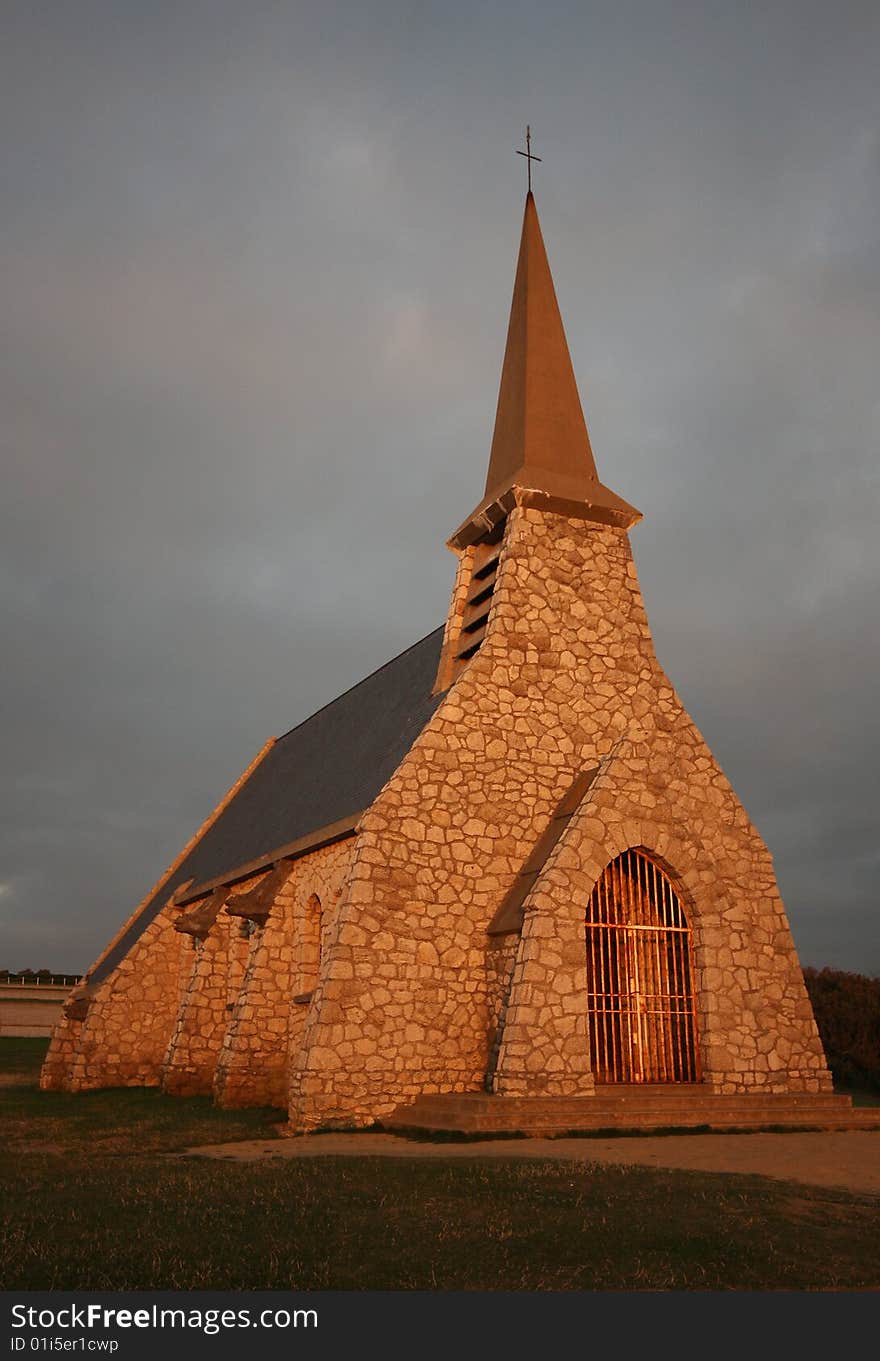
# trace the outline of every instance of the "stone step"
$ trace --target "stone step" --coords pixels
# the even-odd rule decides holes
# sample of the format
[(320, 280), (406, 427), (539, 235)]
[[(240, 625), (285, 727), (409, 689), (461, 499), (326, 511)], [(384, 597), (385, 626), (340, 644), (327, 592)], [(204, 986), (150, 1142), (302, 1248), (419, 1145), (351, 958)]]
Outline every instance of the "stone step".
[[(606, 1122), (633, 1122), (646, 1121), (657, 1126), (685, 1121), (692, 1123), (705, 1123), (721, 1119), (730, 1120), (739, 1119), (769, 1121), (801, 1118), (818, 1119), (849, 1118), (856, 1114), (851, 1108), (838, 1109), (756, 1105), (750, 1107), (730, 1106), (687, 1111), (683, 1109), (671, 1111), (639, 1108), (614, 1110), (578, 1108), (574, 1110), (544, 1111), (531, 1114), (487, 1111), (464, 1112), (454, 1111), (399, 1110), (388, 1118), (407, 1123), (430, 1124), (439, 1120), (449, 1126), (457, 1125), (466, 1128), (477, 1124), (507, 1128), (550, 1124), (576, 1126), (583, 1124), (591, 1126)], [(859, 1115), (859, 1119), (872, 1117)]]
[[(768, 1114), (773, 1112), (847, 1114), (854, 1110), (849, 1101), (828, 1102), (823, 1101), (812, 1102), (762, 1098), (748, 1099), (724, 1097), (714, 1101), (689, 1104), (681, 1102), (667, 1103), (643, 1101), (608, 1103), (587, 1099), (576, 1101), (565, 1100), (556, 1104), (543, 1102), (534, 1106), (498, 1104), (437, 1103), (419, 1102), (412, 1106), (398, 1108), (401, 1113), (462, 1118), (517, 1118), (532, 1119), (550, 1116), (626, 1115), (639, 1114), (664, 1116), (681, 1113), (704, 1117), (716, 1114), (732, 1114), (754, 1112)], [(868, 1111), (879, 1108), (859, 1108)]]
[(698, 1100), (688, 1100), (685, 1096), (665, 1099), (642, 1096), (608, 1099), (601, 1096), (572, 1098), (535, 1098), (531, 1099), (454, 1096), (422, 1097), (410, 1106), (399, 1108), (401, 1114), (430, 1117), (439, 1116), (468, 1119), (491, 1117), (535, 1120), (548, 1116), (565, 1117), (626, 1114), (665, 1115), (697, 1113), (701, 1115), (758, 1111), (765, 1113), (783, 1110), (817, 1112), (821, 1110), (837, 1113), (851, 1109), (850, 1098), (822, 1095), (813, 1097), (780, 1095), (745, 1097), (737, 1095), (713, 1094)]
[(598, 1088), (594, 1094), (569, 1096), (501, 1097), (481, 1092), (466, 1092), (439, 1094), (423, 1094), (416, 1098), (416, 1104), (429, 1103), (433, 1106), (456, 1104), (471, 1110), (483, 1106), (499, 1108), (533, 1110), (546, 1106), (555, 1108), (564, 1103), (614, 1106), (635, 1104), (672, 1106), (677, 1104), (698, 1105), (716, 1104), (721, 1101), (769, 1101), (777, 1104), (782, 1101), (815, 1105), (824, 1103), (830, 1106), (850, 1105), (850, 1097), (834, 1093), (777, 1092), (723, 1093), (697, 1087), (686, 1089), (679, 1088), (655, 1089), (634, 1087), (623, 1089)]
[(880, 1131), (880, 1115), (871, 1117), (856, 1113), (838, 1115), (774, 1115), (763, 1118), (752, 1116), (712, 1116), (708, 1118), (684, 1117), (673, 1120), (636, 1119), (623, 1117), (611, 1117), (594, 1121), (521, 1123), (515, 1128), (492, 1121), (447, 1121), (415, 1122), (386, 1119), (382, 1124), (384, 1128), (398, 1133), (480, 1135), (494, 1136), (519, 1135), (534, 1137), (550, 1137), (571, 1134), (617, 1132), (649, 1134), (653, 1131), (671, 1132), (688, 1130), (741, 1132), (767, 1130), (843, 1131), (864, 1129)]
[(826, 1093), (789, 1093), (757, 1095), (728, 1095), (696, 1090), (691, 1093), (627, 1088), (616, 1090), (613, 1096), (601, 1090), (596, 1096), (548, 1098), (503, 1098), (481, 1093), (450, 1094), (418, 1097), (411, 1105), (399, 1107), (381, 1123), (388, 1129), (469, 1133), (560, 1133), (570, 1130), (624, 1129), (639, 1130), (706, 1127), (714, 1129), (799, 1128), (825, 1129), (880, 1128), (880, 1107), (853, 1108), (849, 1097)]

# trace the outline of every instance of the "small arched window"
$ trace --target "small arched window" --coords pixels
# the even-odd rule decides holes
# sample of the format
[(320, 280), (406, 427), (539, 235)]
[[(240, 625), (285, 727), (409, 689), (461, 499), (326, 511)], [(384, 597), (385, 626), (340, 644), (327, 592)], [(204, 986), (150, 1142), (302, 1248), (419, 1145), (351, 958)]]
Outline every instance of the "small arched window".
[(297, 953), (298, 969), (298, 982), (293, 999), (295, 1004), (304, 1005), (309, 1003), (317, 983), (320, 969), (322, 941), (322, 906), (320, 898), (316, 893), (311, 893), (307, 901), (302, 919), (301, 930)]

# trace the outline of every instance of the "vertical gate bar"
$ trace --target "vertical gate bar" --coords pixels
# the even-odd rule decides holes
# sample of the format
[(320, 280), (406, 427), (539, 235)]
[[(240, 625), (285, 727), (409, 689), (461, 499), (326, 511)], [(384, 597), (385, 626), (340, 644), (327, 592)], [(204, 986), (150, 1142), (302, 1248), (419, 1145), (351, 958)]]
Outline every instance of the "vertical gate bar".
[(650, 1023), (648, 1009), (648, 997), (649, 977), (646, 972), (645, 947), (645, 932), (638, 927), (638, 913), (633, 899), (631, 874), (627, 880), (628, 899), (631, 905), (628, 914), (631, 926), (637, 985), (635, 996), (638, 1034), (638, 1045), (640, 1072), (640, 1078), (643, 1083), (649, 1079), (650, 1053)]
[[(607, 1049), (605, 1032), (606, 1020), (604, 1013), (606, 1004), (605, 994), (604, 971), (602, 963), (603, 929), (598, 926), (593, 928), (594, 936), (593, 952), (596, 975), (594, 1004), (595, 1002), (595, 1018), (594, 1016), (597, 1054), (597, 1066), (602, 1072), (603, 1080), (607, 1080)], [(599, 896), (600, 886), (596, 886), (595, 920), (601, 921), (602, 914)]]
[[(635, 962), (632, 956), (632, 933), (626, 913), (622, 912), (619, 917), (623, 924), (623, 934), (622, 938), (626, 968), (627, 1036), (627, 1045), (630, 1056), (630, 1082), (640, 1082), (642, 1075), (639, 1069), (639, 1056), (635, 1034), (634, 997), (631, 993), (635, 983)], [(623, 894), (620, 886), (620, 860), (617, 860), (617, 894)]]
[(639, 1069), (639, 1077), (643, 1083), (646, 1079), (646, 1045), (648, 1038), (647, 1031), (646, 1000), (643, 949), (643, 940), (644, 932), (638, 931), (638, 915), (632, 891), (631, 862), (631, 854), (628, 850), (626, 857), (626, 874), (624, 883), (627, 905), (627, 920), (629, 924), (632, 947), (632, 955), (636, 986), (634, 1001)]
[[(601, 927), (591, 925), (589, 929), (593, 986), (592, 1011), (590, 1018), (591, 1039), (593, 1043), (595, 1069), (604, 1072), (604, 1066), (601, 1041), (601, 1030), (602, 1020), (600, 1011), (603, 1001), (597, 957), (597, 944), (601, 944)], [(591, 895), (591, 919), (598, 922), (601, 915), (598, 903), (598, 884)]]
[(642, 1032), (642, 1076), (645, 1081), (653, 1080), (653, 1039), (650, 1003), (652, 982), (648, 949), (650, 933), (640, 928), (644, 926), (643, 900), (640, 900), (639, 907), (634, 916), (639, 925), (636, 935), (640, 984), (640, 1028)]
[[(644, 1023), (644, 1041), (642, 1053), (643, 1076), (647, 1082), (656, 1080), (656, 1021), (653, 1008), (653, 998), (656, 985), (652, 967), (652, 933), (640, 928), (638, 932)], [(645, 896), (641, 891), (641, 858), (637, 852), (632, 852), (634, 896), (639, 904), (633, 915), (641, 928), (648, 924)]]
[(598, 895), (598, 914), (603, 922), (603, 929), (598, 937), (598, 974), (601, 980), (601, 994), (603, 994), (603, 1050), (605, 1062), (605, 1082), (613, 1081), (613, 1069), (611, 1065), (611, 1027), (612, 1019), (608, 1009), (611, 1004), (608, 994), (608, 971), (605, 965), (605, 952), (608, 948), (608, 905), (605, 899), (605, 876), (608, 872), (604, 870), (597, 887)]
[(633, 951), (636, 963), (638, 990), (636, 996), (639, 1039), (640, 1074), (643, 1083), (650, 1077), (650, 1018), (647, 1006), (650, 981), (646, 968), (645, 949), (645, 932), (640, 929), (642, 920), (641, 905), (634, 876), (636, 865), (634, 850), (627, 851), (628, 870), (628, 893), (630, 906), (628, 915), (633, 942)]
[(679, 1081), (687, 1081), (688, 1074), (687, 1059), (687, 1039), (683, 1022), (681, 968), (684, 942), (682, 936), (679, 932), (675, 937), (675, 947), (674, 956), (676, 964), (678, 979), (674, 996), (674, 1009), (676, 1052), (676, 1058)]
[[(680, 958), (681, 934), (673, 930), (670, 934), (670, 938), (673, 973), (671, 985), (670, 1010), (674, 1048), (674, 1061), (677, 1081), (682, 1081), (684, 1077), (682, 1061), (680, 1004), (681, 985), (680, 974)], [(670, 887), (667, 880), (664, 887), (669, 905), (667, 911), (670, 922), (676, 917), (671, 902)]]
[[(600, 1030), (601, 1021), (600, 1012), (601, 1000), (600, 983), (598, 983), (598, 966), (596, 958), (596, 949), (598, 934), (598, 927), (588, 927), (590, 938), (590, 968), (592, 968), (593, 988), (592, 1014), (590, 1014), (590, 1046), (592, 1050), (593, 1072), (601, 1069)], [(590, 898), (590, 917), (596, 922), (598, 915), (598, 908), (596, 900), (596, 888)]]
[[(657, 1018), (654, 1014), (654, 995), (656, 995), (657, 982), (651, 967), (650, 1037), (651, 1047), (649, 1058), (651, 1081), (657, 1082), (658, 1055), (657, 1042)], [(656, 915), (653, 911), (653, 895), (651, 897), (649, 863), (645, 861), (645, 880), (647, 888), (644, 901), (646, 911), (642, 914), (646, 924), (653, 925)], [(650, 952), (653, 956), (653, 931), (642, 931), (643, 939), (642, 953), (645, 957), (646, 967)], [(653, 957), (650, 964), (653, 965)]]
[[(617, 930), (614, 935), (615, 957), (614, 956), (615, 988), (618, 1001), (619, 1047), (619, 1068), (622, 1081), (632, 1080), (632, 1061), (628, 987), (624, 990), (623, 970), (626, 964), (626, 942), (622, 930)], [(618, 878), (619, 868), (618, 861), (613, 861), (610, 870), (609, 886), (613, 908), (615, 923), (618, 927), (621, 921)]]
[(629, 920), (624, 904), (624, 893), (622, 869), (622, 860), (618, 858), (616, 866), (618, 908), (620, 920), (623, 925), (623, 937), (625, 954), (628, 1047), (631, 1081), (641, 1081), (640, 1053), (638, 1048), (637, 1009), (635, 1003), (634, 987), (637, 983), (632, 937)]
[(610, 1066), (614, 1081), (620, 1081), (622, 1060), (620, 1033), (620, 1007), (618, 991), (616, 985), (616, 957), (615, 952), (616, 942), (612, 927), (614, 915), (613, 898), (612, 871), (609, 864), (603, 876), (604, 917), (607, 924), (604, 935), (605, 963), (607, 979), (606, 985), (609, 1013)]
[(601, 1040), (603, 1081), (613, 1080), (613, 1072), (610, 1065), (609, 1044), (609, 1001), (605, 957), (607, 946), (607, 922), (608, 916), (606, 886), (607, 869), (602, 874), (596, 886), (597, 904), (596, 916), (603, 924), (597, 931), (597, 945), (599, 976), (599, 988), (601, 1000)]
[(696, 1035), (695, 1003), (692, 972), (691, 931), (688, 923), (685, 938), (686, 949), (683, 961), (683, 1010), (685, 1014), (686, 1035), (690, 1081), (700, 1081), (698, 1054)]
[(687, 1049), (687, 1036), (684, 1023), (684, 1006), (686, 985), (684, 972), (685, 954), (687, 947), (687, 938), (683, 933), (679, 932), (676, 937), (677, 951), (676, 950), (678, 976), (676, 990), (676, 1015), (677, 1019), (676, 1032), (678, 1043), (678, 1051), (681, 1080), (688, 1080)]
[[(682, 1081), (682, 1075), (680, 1045), (680, 1023), (678, 1015), (678, 979), (677, 964), (679, 939), (674, 930), (667, 930), (667, 958), (672, 960), (668, 1007), (670, 1038), (670, 1053), (673, 1081)], [(661, 889), (663, 897), (663, 917), (668, 926), (674, 926), (675, 916), (670, 895), (670, 886), (665, 874), (661, 874)]]
[(601, 1031), (602, 1059), (604, 1078), (606, 1082), (615, 1080), (613, 1033), (614, 1021), (609, 981), (609, 934), (607, 924), (608, 911), (607, 902), (607, 884), (603, 876), (601, 894), (602, 902), (600, 913), (603, 923), (598, 939), (599, 965), (601, 985)]
[(693, 1046), (695, 1081), (702, 1081), (701, 1055), (697, 1025), (697, 1005), (696, 992), (694, 983), (692, 958), (689, 951), (689, 970), (693, 1037), (692, 1044)]
[(692, 953), (690, 949), (691, 936), (688, 932), (688, 991), (690, 999), (690, 1039), (693, 1062), (693, 1081), (698, 1082), (702, 1080), (700, 1051), (698, 1042), (696, 1004), (696, 997), (693, 979)]
[[(669, 990), (665, 955), (666, 945), (666, 932), (656, 932), (654, 936), (655, 965), (657, 977), (658, 1049), (658, 1066), (662, 1072), (662, 1080), (668, 1082), (672, 1080), (669, 1045), (668, 1024), (668, 1009), (667, 1002)], [(646, 878), (648, 873), (648, 862), (646, 862)]]
[(657, 964), (659, 979), (659, 1007), (661, 1012), (664, 1080), (668, 1082), (674, 1082), (674, 1069), (672, 1041), (669, 1013), (669, 1001), (670, 985), (668, 961), (668, 930), (664, 929), (659, 933), (657, 943)]
[(680, 1003), (682, 1040), (685, 1058), (686, 1080), (695, 1081), (693, 1031), (691, 1019), (691, 1006), (692, 992), (690, 980), (690, 950), (691, 938), (690, 929), (686, 924), (683, 911), (679, 905), (683, 928), (681, 935), (681, 966)]
[(676, 1080), (681, 1080), (680, 1043), (680, 1017), (679, 1013), (680, 981), (680, 934), (670, 932), (669, 951), (672, 976), (670, 990), (670, 1003), (671, 1035), (673, 1046), (673, 1057), (676, 1073)]
[(664, 956), (666, 964), (668, 979), (666, 1001), (666, 1011), (669, 1053), (669, 1065), (670, 1081), (675, 1082), (679, 1081), (681, 1076), (677, 1058), (675, 1000), (676, 989), (675, 972), (675, 960), (676, 938), (671, 927), (673, 916), (670, 910), (666, 876), (657, 867), (659, 899), (658, 909), (660, 918), (666, 928), (664, 932)]
[(676, 999), (678, 987), (676, 962), (677, 956), (677, 938), (674, 931), (668, 931), (664, 954), (668, 976), (668, 993), (669, 997), (668, 1008), (669, 1021), (668, 1025), (670, 1066), (673, 1081), (679, 1081), (681, 1076), (677, 1060), (677, 1036)]
[[(658, 1052), (658, 1065), (662, 1072), (662, 1081), (667, 1082), (673, 1080), (670, 1062), (668, 1011), (668, 974), (665, 957), (665, 931), (658, 931), (655, 935), (654, 941), (657, 982)], [(650, 861), (652, 869), (656, 870), (656, 866)]]
[(685, 1037), (687, 1045), (689, 1080), (695, 1081), (695, 1054), (693, 1016), (693, 992), (690, 974), (690, 951), (691, 937), (689, 929), (684, 938), (686, 949), (683, 959), (683, 991), (684, 995), (682, 1005), (684, 1016)]
[(619, 985), (616, 977), (617, 965), (617, 942), (615, 932), (611, 929), (614, 916), (612, 872), (610, 865), (603, 874), (604, 916), (607, 924), (604, 934), (604, 948), (606, 953), (607, 967), (606, 993), (608, 1012), (608, 1026), (610, 1042), (609, 1067), (615, 1081), (622, 1081), (622, 1043), (620, 1031), (620, 1012)]
[(605, 942), (607, 969), (607, 978), (606, 989), (608, 1000), (610, 1051), (610, 1069), (616, 1082), (622, 1080), (623, 1064), (619, 989), (617, 976), (618, 960), (618, 945), (617, 934), (613, 926), (616, 916), (613, 894), (613, 881), (612, 872), (609, 866), (604, 877), (605, 914), (608, 925), (605, 934)]
[(587, 998), (588, 1020), (588, 1038), (591, 1068), (595, 1072), (596, 1062), (594, 1032), (594, 1020), (596, 993), (596, 980), (594, 964), (594, 928), (591, 924), (595, 917), (593, 902), (593, 894), (591, 894), (586, 907), (585, 946), (588, 992)]
[(587, 982), (588, 1042), (591, 1068), (595, 1075), (596, 1061), (594, 1037), (594, 1012), (596, 980), (593, 964), (593, 937), (594, 929), (591, 924), (595, 914), (593, 910), (593, 898), (592, 893), (586, 905), (584, 935), (585, 963)]
[(661, 955), (664, 978), (664, 990), (666, 998), (665, 1011), (664, 1039), (665, 1049), (665, 1060), (669, 1081), (675, 1082), (674, 1018), (671, 1013), (671, 1000), (674, 985), (670, 965), (670, 952), (674, 947), (667, 932), (662, 943)]
[[(604, 1005), (604, 992), (601, 965), (602, 929), (597, 925), (591, 928), (593, 935), (592, 948), (595, 980), (594, 987), (594, 1014), (592, 1018), (592, 1026), (595, 1039), (596, 1056), (595, 1069), (600, 1081), (608, 1080), (605, 1068), (602, 1035), (604, 1020), (601, 1015), (601, 1009)], [(592, 919), (598, 923), (602, 917), (600, 901), (601, 877), (595, 884), (591, 898), (591, 907)]]
[(639, 894), (639, 918), (640, 924), (648, 924), (650, 920), (650, 898), (646, 890), (645, 878), (646, 874), (646, 862), (639, 852), (634, 852), (635, 870), (635, 881), (637, 885)]
[[(654, 924), (656, 913), (654, 907), (655, 897), (651, 880), (651, 871), (652, 867), (649, 861), (645, 860), (644, 865), (644, 871), (647, 893), (646, 891), (645, 904), (646, 909), (644, 916), (646, 924)], [(650, 1060), (652, 1068), (651, 1076), (653, 1080), (657, 1079), (657, 1069), (658, 1065), (656, 1037), (656, 1032), (652, 1037), (654, 1051)], [(646, 948), (648, 943), (646, 938)]]

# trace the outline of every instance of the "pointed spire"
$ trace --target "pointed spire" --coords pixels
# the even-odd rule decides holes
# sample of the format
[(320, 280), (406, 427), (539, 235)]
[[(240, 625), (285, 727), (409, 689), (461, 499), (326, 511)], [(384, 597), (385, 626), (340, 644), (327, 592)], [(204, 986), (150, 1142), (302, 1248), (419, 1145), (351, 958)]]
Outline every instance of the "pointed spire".
[(527, 195), (485, 494), (482, 504), (449, 542), (457, 547), (472, 540), (474, 522), (496, 518), (491, 507), (512, 502), (513, 489), (519, 489), (525, 503), (629, 528), (641, 514), (599, 481), (568, 348), (532, 191)]
[(594, 485), (598, 479), (532, 192), (527, 195), (485, 495), (492, 492), (522, 468), (540, 467)]

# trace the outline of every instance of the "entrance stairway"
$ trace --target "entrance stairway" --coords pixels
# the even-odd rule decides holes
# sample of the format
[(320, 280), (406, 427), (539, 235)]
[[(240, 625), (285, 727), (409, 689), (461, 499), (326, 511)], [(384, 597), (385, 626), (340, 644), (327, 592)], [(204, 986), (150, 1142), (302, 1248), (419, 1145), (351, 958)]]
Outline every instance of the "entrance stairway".
[(382, 1121), (383, 1128), (400, 1132), (472, 1135), (513, 1134), (556, 1137), (571, 1133), (625, 1132), (630, 1133), (694, 1129), (727, 1130), (829, 1130), (880, 1129), (880, 1107), (853, 1107), (849, 1096), (805, 1093), (721, 1095), (699, 1085), (620, 1085), (598, 1087), (594, 1096), (505, 1098), (482, 1093), (424, 1095), (397, 1109)]

